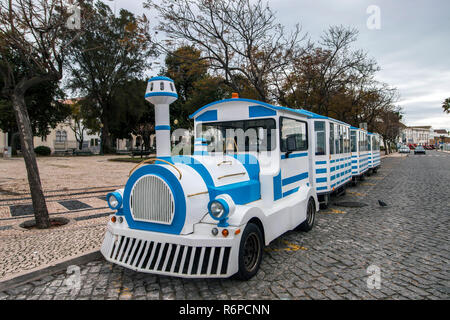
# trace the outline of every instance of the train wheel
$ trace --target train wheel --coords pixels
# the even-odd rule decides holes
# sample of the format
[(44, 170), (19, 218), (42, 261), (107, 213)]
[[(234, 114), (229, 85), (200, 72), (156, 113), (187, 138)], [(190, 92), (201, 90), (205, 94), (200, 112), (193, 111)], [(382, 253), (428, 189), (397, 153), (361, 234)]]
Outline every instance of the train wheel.
[(241, 280), (248, 280), (254, 276), (259, 269), (261, 263), (264, 244), (263, 239), (262, 233), (259, 227), (255, 224), (249, 223), (244, 230), (241, 238), (239, 250), (239, 269), (235, 277)]
[(313, 228), (315, 220), (316, 209), (314, 200), (311, 197), (308, 202), (306, 219), (303, 223), (298, 226), (298, 230), (304, 231), (307, 232), (311, 230)]

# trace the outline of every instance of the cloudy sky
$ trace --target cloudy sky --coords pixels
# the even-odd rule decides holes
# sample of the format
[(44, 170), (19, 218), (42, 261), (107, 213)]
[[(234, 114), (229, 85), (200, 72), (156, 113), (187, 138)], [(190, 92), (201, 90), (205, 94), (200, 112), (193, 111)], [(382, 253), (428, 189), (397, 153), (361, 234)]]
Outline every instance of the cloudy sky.
[[(269, 6), (274, 10), (279, 21), (288, 28), (292, 28), (296, 23), (300, 23), (313, 40), (317, 40), (323, 31), (331, 25), (346, 25), (355, 27), (361, 32), (355, 47), (366, 50), (370, 56), (374, 57), (382, 69), (376, 78), (399, 89), (401, 97), (399, 102), (404, 112), (404, 123), (408, 125), (431, 125), (435, 128), (445, 128), (450, 130), (450, 115), (443, 114), (442, 102), (450, 96), (450, 1), (446, 0), (317, 0), (268, 0)], [(155, 17), (155, 13), (142, 9), (142, 0), (115, 0), (115, 2), (109, 2), (112, 8), (124, 8), (138, 14), (144, 13), (151, 18)], [(368, 27), (367, 21), (373, 21), (374, 11), (367, 10), (371, 5), (379, 9), (379, 29)]]

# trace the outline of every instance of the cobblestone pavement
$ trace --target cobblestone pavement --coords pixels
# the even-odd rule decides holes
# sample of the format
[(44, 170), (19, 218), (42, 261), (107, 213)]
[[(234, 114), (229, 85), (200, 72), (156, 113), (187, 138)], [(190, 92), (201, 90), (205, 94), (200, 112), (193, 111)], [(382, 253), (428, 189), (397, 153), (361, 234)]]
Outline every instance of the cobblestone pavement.
[[(261, 268), (256, 277), (246, 282), (228, 279), (184, 279), (137, 273), (100, 260), (81, 265), (81, 278), (80, 287), (69, 286), (73, 281), (75, 273), (58, 273), (1, 293), (0, 299), (446, 299), (450, 299), (449, 232), (450, 200), (448, 196), (450, 176), (450, 154), (439, 152), (427, 152), (427, 155), (413, 155), (383, 159), (378, 174), (367, 177), (356, 187), (348, 188), (346, 196), (335, 198), (334, 202), (355, 201), (364, 203), (368, 206), (357, 208), (343, 207), (334, 205), (318, 214), (315, 228), (307, 233), (290, 231), (266, 247)], [(369, 289), (367, 284), (369, 275), (367, 271), (369, 266), (379, 267), (381, 278), (380, 288)], [(389, 206), (380, 208), (377, 200), (385, 201)]]

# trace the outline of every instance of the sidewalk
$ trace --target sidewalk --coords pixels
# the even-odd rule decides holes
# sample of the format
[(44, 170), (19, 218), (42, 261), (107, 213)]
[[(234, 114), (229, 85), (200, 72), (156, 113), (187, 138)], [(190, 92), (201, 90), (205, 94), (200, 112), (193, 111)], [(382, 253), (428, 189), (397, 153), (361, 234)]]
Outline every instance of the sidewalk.
[(50, 217), (63, 217), (71, 220), (68, 224), (61, 227), (44, 230), (23, 230), (18, 225), (25, 221), (34, 219), (25, 167), (23, 159), (0, 159), (0, 282), (15, 276), (55, 262), (84, 254), (100, 248), (104, 234), (108, 217), (111, 211), (107, 205), (104, 197), (109, 190), (114, 190), (124, 185), (127, 180), (129, 171), (136, 164), (124, 162), (110, 162), (108, 156), (97, 156), (93, 157), (54, 157), (38, 158), (38, 164)]

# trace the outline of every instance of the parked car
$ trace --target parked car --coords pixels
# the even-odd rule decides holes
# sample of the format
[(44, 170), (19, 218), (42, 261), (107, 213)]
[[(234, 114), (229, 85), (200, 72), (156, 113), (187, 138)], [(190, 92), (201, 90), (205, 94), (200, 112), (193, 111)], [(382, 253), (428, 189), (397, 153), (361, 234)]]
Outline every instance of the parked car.
[(414, 153), (415, 154), (426, 154), (426, 152), (423, 146), (419, 146), (415, 148)]
[(410, 153), (410, 149), (406, 146), (402, 146), (401, 148), (400, 146), (399, 153), (408, 153), (408, 154)]

